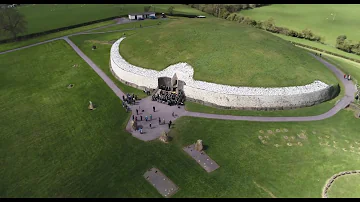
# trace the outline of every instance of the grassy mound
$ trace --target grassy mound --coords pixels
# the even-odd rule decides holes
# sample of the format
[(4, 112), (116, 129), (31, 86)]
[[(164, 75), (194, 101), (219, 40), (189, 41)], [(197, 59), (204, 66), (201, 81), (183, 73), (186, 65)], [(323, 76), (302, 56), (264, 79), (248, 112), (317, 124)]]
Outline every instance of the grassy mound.
[(354, 175), (347, 175), (339, 178), (335, 180), (328, 192), (328, 197), (331, 198), (359, 198), (360, 196), (360, 177), (359, 173)]
[(217, 83), (240, 86), (278, 87), (301, 85), (309, 84), (315, 80), (320, 80), (329, 84), (336, 84), (337, 81), (333, 74), (322, 64), (312, 57), (305, 51), (299, 48), (295, 47), (290, 43), (263, 31), (248, 26), (240, 25), (235, 23), (217, 19), (177, 19), (155, 28), (142, 29), (142, 30), (124, 40), (120, 47), (120, 51), (123, 57), (130, 63), (141, 67), (158, 70), (164, 69), (168, 66), (180, 62), (186, 62), (193, 66), (195, 70), (194, 79)]
[(308, 28), (312, 30), (316, 34), (325, 37), (325, 42), (335, 45), (337, 36), (346, 34), (345, 35), (350, 39), (355, 41), (360, 39), (359, 22), (360, 24), (360, 5), (356, 4), (282, 4), (273, 4), (273, 5), (242, 11), (240, 13), (246, 16), (248, 16), (256, 20), (266, 20), (273, 17), (277, 26), (286, 27), (298, 31)]

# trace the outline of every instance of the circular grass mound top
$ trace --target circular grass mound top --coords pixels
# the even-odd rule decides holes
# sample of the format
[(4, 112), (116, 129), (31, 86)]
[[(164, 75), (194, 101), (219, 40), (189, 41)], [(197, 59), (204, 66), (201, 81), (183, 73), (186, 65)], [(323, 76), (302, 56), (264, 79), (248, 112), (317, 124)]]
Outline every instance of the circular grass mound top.
[(303, 85), (309, 84), (316, 80), (320, 80), (330, 85), (338, 83), (335, 77), (321, 62), (319, 62), (306, 51), (293, 45), (289, 42), (264, 31), (248, 26), (219, 19), (212, 18), (210, 19), (175, 19), (169, 20), (161, 25), (154, 28), (148, 28), (138, 29), (136, 33), (126, 38), (120, 45), (120, 51), (125, 60), (134, 65), (141, 67), (160, 71), (173, 64), (181, 62), (186, 62), (194, 68), (194, 79), (199, 80), (216, 83), (237, 86), (264, 87), (281, 87)]
[(360, 174), (355, 174), (351, 175), (348, 175), (342, 176), (335, 180), (332, 184), (328, 192), (328, 197), (331, 198), (360, 198)]

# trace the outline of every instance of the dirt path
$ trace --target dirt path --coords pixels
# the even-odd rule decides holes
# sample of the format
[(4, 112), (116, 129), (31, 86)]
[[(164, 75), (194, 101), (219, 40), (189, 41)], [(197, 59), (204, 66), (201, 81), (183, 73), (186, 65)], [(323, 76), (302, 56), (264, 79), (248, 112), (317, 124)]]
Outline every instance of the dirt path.
[(261, 189), (267, 193), (273, 198), (277, 198), (274, 194), (264, 187), (261, 186), (254, 181), (253, 182), (254, 184)]

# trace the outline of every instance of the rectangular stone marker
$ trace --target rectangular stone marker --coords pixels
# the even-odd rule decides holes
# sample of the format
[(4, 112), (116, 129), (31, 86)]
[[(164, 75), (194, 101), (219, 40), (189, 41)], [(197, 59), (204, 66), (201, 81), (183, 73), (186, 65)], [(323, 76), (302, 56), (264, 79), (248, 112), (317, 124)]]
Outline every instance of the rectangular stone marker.
[(161, 195), (167, 198), (174, 194), (178, 191), (178, 187), (168, 178), (161, 172), (156, 168), (152, 168), (145, 172), (144, 177), (148, 182), (156, 188)]
[(200, 151), (195, 150), (195, 144), (182, 148), (187, 153), (193, 158), (195, 159), (198, 164), (199, 164), (209, 173), (219, 168), (219, 165), (214, 161), (203, 151), (199, 152)]

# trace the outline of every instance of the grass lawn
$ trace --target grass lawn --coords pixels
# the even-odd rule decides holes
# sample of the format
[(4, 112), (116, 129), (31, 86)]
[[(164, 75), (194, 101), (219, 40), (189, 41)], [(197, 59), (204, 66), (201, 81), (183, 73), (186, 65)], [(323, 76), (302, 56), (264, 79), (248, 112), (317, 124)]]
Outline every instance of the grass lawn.
[(107, 21), (94, 24), (77, 28), (72, 29), (58, 32), (41, 36), (25, 40), (14, 42), (0, 44), (0, 52), (17, 48), (29, 45), (48, 40), (60, 37), (65, 36), (76, 33), (81, 32), (88, 30), (93, 29), (104, 26), (109, 25), (116, 23), (114, 20), (109, 20), (111, 21)]
[(360, 175), (347, 175), (336, 179), (336, 180), (332, 185), (328, 192), (328, 197), (331, 198), (360, 198)]
[(271, 33), (285, 40), (294, 42), (310, 46), (316, 48), (317, 48), (334, 53), (347, 57), (354, 59), (360, 60), (360, 56), (358, 55), (345, 52), (338, 49), (333, 46), (307, 40), (294, 37), (287, 36), (279, 34)]
[[(192, 102), (186, 102), (185, 106), (186, 110), (190, 111), (207, 113), (216, 114), (235, 115), (244, 116), (312, 116), (322, 114), (330, 110), (334, 106), (336, 102), (342, 98), (344, 94), (343, 86), (339, 81), (341, 89), (342, 89), (338, 97), (329, 101), (310, 107), (289, 110), (271, 111), (259, 111), (243, 110), (221, 109), (216, 108)], [(360, 73), (360, 64), (341, 58), (330, 55), (324, 53), (323, 58), (336, 66), (341, 70), (351, 75), (356, 79), (360, 81)]]
[[(360, 120), (355, 119), (352, 112), (342, 111), (333, 117), (322, 121), (299, 123), (262, 123), (242, 121), (228, 121), (183, 117), (175, 122), (174, 130), (169, 134), (175, 138), (168, 144), (163, 144), (158, 141), (141, 142), (123, 130), (130, 115), (124, 112), (119, 100), (94, 71), (62, 40), (0, 56), (0, 107), (0, 126), (2, 130), (0, 134), (0, 197), (162, 197), (142, 176), (147, 169), (156, 166), (181, 188), (173, 197), (270, 197), (270, 192), (277, 197), (320, 197), (322, 188), (329, 176), (344, 170), (357, 169), (360, 165), (357, 160), (360, 154), (356, 152), (350, 152), (350, 144), (356, 146), (354, 142), (359, 142), (357, 127)], [(190, 157), (181, 148), (192, 143), (201, 138), (207, 146), (206, 152), (222, 167), (212, 173), (208, 174)], [(258, 135), (268, 138), (259, 132), (284, 128), (289, 131), (269, 136), (265, 145), (260, 142)], [(87, 109), (89, 99), (98, 107), (94, 112)], [(301, 142), (302, 146), (286, 146), (287, 141), (282, 137), (287, 135), (289, 143)], [(336, 141), (339, 148), (346, 148), (347, 152), (333, 148), (332, 141)], [(301, 139), (296, 135), (306, 130), (307, 139)], [(326, 139), (332, 146), (321, 146)], [(74, 88), (70, 89), (65, 88), (70, 83), (75, 84)], [(79, 63), (77, 68), (71, 66)]]
[[(124, 32), (127, 35), (132, 35), (137, 31), (133, 30), (131, 31), (117, 32), (104, 34), (80, 35), (70, 37), (71, 40), (102, 70), (108, 77), (112, 79), (117, 86), (125, 93), (135, 93), (139, 98), (143, 98), (147, 96), (144, 92), (140, 90), (126, 85), (121, 82), (115, 78), (112, 74), (110, 70), (110, 63), (109, 65), (110, 57), (110, 50), (112, 45), (112, 41), (119, 39)], [(93, 51), (92, 48), (93, 45), (97, 45), (97, 49)], [(120, 26), (122, 25), (117, 25)]]
[[(17, 9), (25, 16), (28, 23), (28, 30), (26, 34), (35, 33), (68, 26), (88, 22), (111, 17), (116, 16), (126, 15), (133, 12), (144, 12), (144, 6), (150, 6), (150, 4), (34, 4), (36, 5), (21, 6)], [(171, 6), (175, 6), (174, 13), (191, 14), (204, 14), (200, 11), (182, 4), (151, 4), (154, 6), (151, 10), (152, 12), (154, 7), (156, 12), (162, 12), (167, 13), (167, 9)], [(4, 37), (0, 37), (0, 39), (6, 38), (5, 35)]]
[[(315, 34), (325, 37), (326, 43), (333, 45), (335, 45), (337, 36), (346, 34), (345, 35), (350, 39), (355, 41), (360, 40), (360, 29), (359, 25), (360, 21), (360, 11), (359, 13), (360, 5), (358, 4), (273, 4), (275, 5), (266, 6), (254, 9), (246, 10), (239, 12), (242, 14), (250, 17), (256, 20), (266, 20), (273, 16), (276, 25), (299, 31), (309, 27)], [(333, 19), (335, 15), (335, 21)]]
[(142, 27), (153, 26), (158, 25), (158, 23), (163, 24), (169, 22), (169, 18), (165, 19), (167, 20), (159, 19), (155, 20), (151, 19), (139, 21), (135, 21), (130, 23), (121, 24), (105, 28), (91, 31), (89, 32), (102, 32), (119, 30), (126, 29), (140, 28), (140, 24)]
[[(195, 71), (194, 78), (198, 80), (238, 86), (269, 87), (277, 87), (301, 85), (306, 85), (317, 79), (329, 84), (336, 84), (337, 80), (329, 70), (322, 64), (302, 49), (295, 47), (288, 42), (261, 30), (247, 26), (219, 19), (211, 18), (213, 19), (182, 19), (172, 20), (160, 27), (144, 29), (129, 37), (120, 44), (120, 51), (123, 57), (130, 63), (141, 67), (159, 70), (164, 69), (170, 65), (180, 62), (186, 62), (193, 66)], [(142, 51), (138, 51), (140, 47)]]

